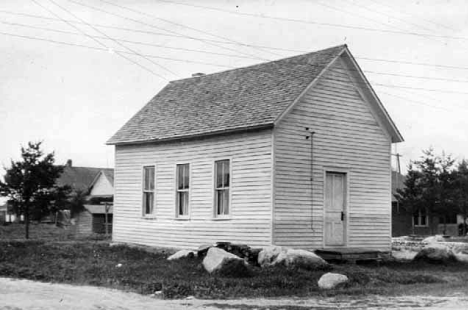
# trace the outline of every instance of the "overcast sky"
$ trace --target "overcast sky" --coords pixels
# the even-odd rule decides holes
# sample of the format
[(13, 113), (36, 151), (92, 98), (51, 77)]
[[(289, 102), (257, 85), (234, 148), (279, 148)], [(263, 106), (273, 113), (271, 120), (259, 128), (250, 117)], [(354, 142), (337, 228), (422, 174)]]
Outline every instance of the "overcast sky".
[(433, 146), (437, 152), (445, 151), (459, 158), (468, 157), (468, 6), (466, 1), (394, 1), (374, 0), (266, 1), (111, 0), (115, 5), (98, 0), (1, 0), (0, 9), (0, 163), (9, 167), (10, 158), (19, 159), (20, 147), (30, 141), (43, 140), (47, 151), (55, 151), (57, 162), (62, 163), (71, 158), (76, 166), (114, 167), (114, 149), (104, 144), (126, 121), (140, 109), (170, 80), (188, 77), (197, 72), (210, 73), (300, 54), (346, 43), (368, 78), (406, 140), (399, 144), (397, 151), (402, 154), (402, 166), (421, 155), (421, 150)]

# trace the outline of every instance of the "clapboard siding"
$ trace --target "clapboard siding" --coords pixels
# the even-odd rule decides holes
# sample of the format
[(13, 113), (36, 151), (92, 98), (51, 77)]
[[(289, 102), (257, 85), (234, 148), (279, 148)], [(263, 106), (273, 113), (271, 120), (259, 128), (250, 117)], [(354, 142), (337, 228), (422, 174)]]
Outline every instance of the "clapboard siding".
[[(273, 223), (274, 244), (307, 248), (323, 248), (323, 215), (325, 167), (341, 168), (348, 172), (348, 234), (347, 246), (352, 247), (363, 247), (389, 251), (391, 222), (390, 217), (390, 140), (373, 115), (367, 103), (363, 101), (347, 71), (346, 64), (342, 59), (338, 59), (316, 84), (275, 128), (274, 136), (275, 178), (274, 212)], [(308, 135), (306, 127), (315, 132), (313, 154), (313, 184), (311, 184), (311, 141), (304, 138)]]
[[(116, 146), (114, 215), (113, 241), (168, 247), (197, 247), (201, 244), (222, 241), (240, 242), (255, 246), (263, 246), (271, 244), (271, 217), (272, 145), (271, 130), (260, 131), (181, 142), (127, 146)], [(214, 160), (231, 159), (231, 220), (213, 219), (213, 186)], [(189, 163), (191, 179), (190, 194), (190, 220), (175, 219), (175, 177), (177, 163)], [(142, 217), (142, 169), (143, 165), (156, 165), (155, 210), (154, 218)]]

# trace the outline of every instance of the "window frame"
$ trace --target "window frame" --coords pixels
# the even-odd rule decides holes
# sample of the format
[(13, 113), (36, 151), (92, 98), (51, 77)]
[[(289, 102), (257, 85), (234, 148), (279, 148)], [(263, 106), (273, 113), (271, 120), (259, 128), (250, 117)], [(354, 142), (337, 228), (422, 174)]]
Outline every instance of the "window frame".
[[(428, 209), (426, 208), (422, 208), (418, 208), (412, 217), (413, 225), (415, 227), (429, 227), (429, 218)], [(422, 215), (423, 213), (423, 209), (424, 209), (425, 216), (425, 224), (420, 224), (424, 221), (422, 221), (423, 217)], [(415, 214), (417, 211), (418, 216), (417, 219), (417, 223), (415, 223)]]
[[(233, 210), (232, 207), (232, 198), (231, 200), (232, 194), (233, 183), (232, 172), (232, 158), (228, 157), (222, 157), (224, 158), (214, 159), (213, 164), (213, 173), (212, 180), (213, 184), (212, 188), (213, 198), (213, 220), (227, 220), (231, 219)], [(219, 189), (217, 186), (217, 162), (228, 161), (229, 165), (229, 187), (224, 187), (221, 189), (228, 189), (228, 214), (218, 214), (217, 197), (216, 193)]]
[[(156, 166), (155, 164), (151, 164), (149, 165), (143, 165), (142, 168), (142, 185), (141, 190), (142, 194), (141, 195), (142, 199), (141, 208), (142, 216), (148, 218), (155, 217), (156, 201)], [(145, 189), (146, 178), (146, 172), (148, 168), (153, 168), (153, 188), (149, 190)], [(151, 211), (150, 213), (146, 213), (145, 196), (146, 193), (152, 193), (153, 197), (152, 200)]]
[[(175, 218), (178, 219), (189, 219), (191, 214), (191, 192), (190, 190), (192, 186), (191, 163), (189, 162), (184, 162), (182, 163), (176, 163), (175, 166), (175, 203), (174, 201), (175, 207)], [(188, 174), (189, 180), (188, 185), (188, 189), (179, 190), (178, 187), (179, 176), (178, 169), (179, 166), (183, 166), (185, 165), (189, 166), (188, 167)], [(187, 192), (188, 198), (187, 214), (183, 215), (179, 214), (179, 207), (178, 203), (179, 201), (178, 196), (179, 198), (179, 192)]]

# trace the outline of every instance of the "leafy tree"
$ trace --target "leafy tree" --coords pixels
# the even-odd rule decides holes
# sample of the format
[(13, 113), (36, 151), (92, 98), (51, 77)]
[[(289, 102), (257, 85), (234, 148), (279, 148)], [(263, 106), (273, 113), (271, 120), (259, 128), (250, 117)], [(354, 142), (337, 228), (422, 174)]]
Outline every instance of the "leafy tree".
[(455, 173), (453, 167), (455, 162), (451, 156), (444, 153), (440, 156), (436, 156), (432, 148), (423, 151), (423, 155), (420, 160), (411, 163), (408, 169), (408, 175), (404, 183), (406, 188), (397, 190), (397, 198), (402, 205), (407, 206), (413, 213), (424, 208), (428, 211), (429, 219), (431, 224), (434, 214), (443, 219), (446, 226), (446, 215), (453, 214), (454, 204), (453, 194), (455, 189)]
[(65, 198), (69, 190), (66, 186), (62, 187), (56, 186), (56, 180), (63, 171), (63, 167), (54, 165), (55, 161), (55, 153), (45, 154), (41, 149), (42, 142), (29, 142), (27, 148), (21, 147), (21, 154), (22, 160), (18, 161), (11, 161), (11, 167), (7, 169), (4, 178), (4, 182), (0, 181), (0, 195), (8, 197), (15, 210), (17, 215), (24, 215), (25, 225), (25, 238), (29, 239), (29, 224), (32, 216), (36, 219), (42, 218), (45, 214), (49, 214), (56, 209), (60, 208), (60, 201)]

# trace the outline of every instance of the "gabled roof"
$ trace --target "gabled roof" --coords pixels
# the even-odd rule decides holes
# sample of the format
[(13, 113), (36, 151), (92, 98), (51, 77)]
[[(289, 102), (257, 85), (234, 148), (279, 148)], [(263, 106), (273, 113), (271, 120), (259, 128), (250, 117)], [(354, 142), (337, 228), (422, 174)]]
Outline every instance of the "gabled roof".
[(105, 178), (109, 181), (112, 186), (114, 186), (114, 170), (112, 169), (102, 169), (102, 170), (98, 172), (93, 181), (89, 184), (89, 188), (93, 187), (97, 181), (99, 179), (100, 175), (104, 175)]
[[(293, 57), (232, 70), (170, 82), (144, 107), (123, 126), (107, 143), (117, 145), (162, 141), (254, 129), (273, 127), (275, 123), (336, 58), (347, 50), (346, 44), (323, 50)], [(384, 116), (389, 114), (383, 111)]]
[(106, 171), (106, 173), (113, 173), (113, 169), (104, 168), (86, 167), (78, 167), (70, 166), (66, 165), (63, 172), (56, 182), (57, 186), (62, 186), (66, 185), (71, 186), (73, 190), (87, 191), (94, 180), (100, 171)]

